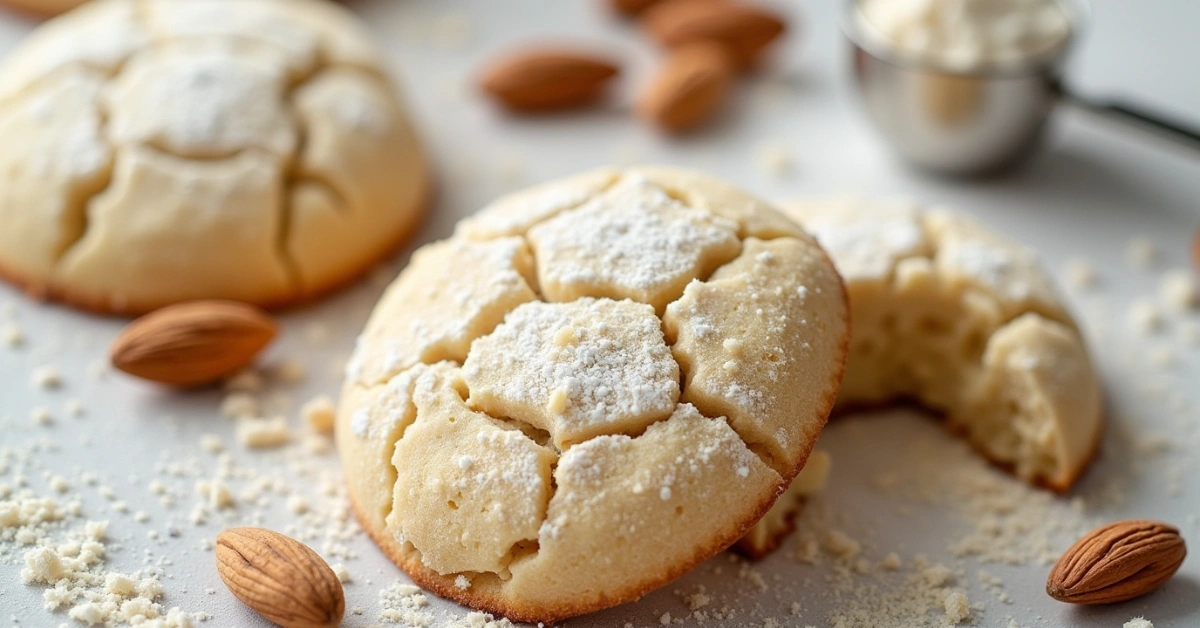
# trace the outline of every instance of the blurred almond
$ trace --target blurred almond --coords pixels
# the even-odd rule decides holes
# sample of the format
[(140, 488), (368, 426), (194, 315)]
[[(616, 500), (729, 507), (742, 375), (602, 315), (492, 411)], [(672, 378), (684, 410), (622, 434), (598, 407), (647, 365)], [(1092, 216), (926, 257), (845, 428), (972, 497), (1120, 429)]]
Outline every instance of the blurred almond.
[(215, 551), (218, 574), (235, 597), (268, 620), (285, 628), (332, 628), (338, 626), (344, 614), (345, 602), (343, 587), (335, 573), (322, 558), (307, 546), (287, 536), (263, 528), (241, 527), (224, 530), (217, 536)]
[(763, 50), (786, 30), (785, 23), (775, 14), (754, 6), (723, 0), (668, 0), (650, 7), (645, 13), (643, 24), (653, 38), (663, 46), (674, 48), (702, 41), (717, 42), (727, 47), (736, 63), (742, 67), (753, 65)]
[(638, 114), (648, 121), (672, 132), (679, 132), (691, 129), (708, 119), (724, 100), (729, 90), (733, 74), (733, 62), (728, 52), (721, 45), (702, 42), (677, 49), (669, 57), (640, 97), (637, 106)]
[(618, 12), (628, 15), (635, 15), (640, 13), (659, 1), (660, 0), (609, 0), (610, 6)]
[(1046, 584), (1047, 593), (1056, 600), (1079, 604), (1105, 604), (1126, 601), (1153, 591), (1173, 576), (1186, 556), (1186, 546), (1177, 529), (1161, 522), (1142, 520), (1129, 520), (1108, 524), (1090, 532), (1068, 549), (1052, 569)]
[(161, 308), (130, 323), (116, 339), (110, 349), (110, 360), (117, 369), (144, 379), (177, 386), (198, 386), (214, 382), (247, 367), (276, 334), (277, 327), (272, 318), (258, 308), (243, 303), (224, 301), (194, 301)]
[(592, 101), (602, 92), (609, 81), (619, 73), (619, 67), (605, 59), (591, 54), (560, 49), (532, 49), (504, 56), (489, 65), (482, 75), (480, 82), (482, 89), (510, 109), (530, 112), (569, 108)]

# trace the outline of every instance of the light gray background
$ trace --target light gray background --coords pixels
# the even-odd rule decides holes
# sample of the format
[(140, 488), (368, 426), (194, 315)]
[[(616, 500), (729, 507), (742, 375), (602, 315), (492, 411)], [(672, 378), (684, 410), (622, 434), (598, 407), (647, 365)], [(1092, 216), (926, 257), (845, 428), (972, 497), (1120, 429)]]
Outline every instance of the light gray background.
[[(1156, 517), (1175, 522), (1190, 539), (1200, 539), (1196, 516), (1200, 488), (1185, 480), (1180, 495), (1170, 496), (1164, 483), (1171, 472), (1195, 477), (1197, 349), (1177, 346), (1181, 364), (1166, 372), (1150, 365), (1147, 348), (1179, 345), (1171, 329), (1157, 339), (1140, 339), (1129, 331), (1124, 310), (1132, 298), (1156, 294), (1157, 275), (1131, 268), (1123, 251), (1133, 235), (1150, 236), (1166, 255), (1161, 267), (1185, 265), (1188, 237), (1200, 218), (1200, 156), (1172, 143), (1085, 113), (1062, 110), (1045, 149), (1026, 169), (1004, 177), (974, 182), (943, 180), (916, 173), (893, 161), (860, 116), (847, 81), (845, 51), (835, 26), (836, 2), (775, 3), (793, 17), (794, 31), (764, 75), (746, 79), (718, 121), (692, 137), (669, 141), (630, 119), (631, 94), (652, 70), (656, 52), (627, 24), (608, 15), (597, 2), (379, 0), (356, 3), (392, 60), (439, 166), (441, 194), (417, 244), (449, 234), (454, 221), (506, 190), (605, 163), (664, 162), (703, 168), (774, 199), (820, 194), (904, 195), (961, 208), (1036, 248), (1056, 274), (1069, 257), (1087, 257), (1104, 280), (1097, 294), (1072, 298), (1072, 307), (1083, 318), (1108, 384), (1113, 424), (1102, 456), (1075, 494), (1094, 498), (1114, 476), (1128, 475), (1127, 501), (1118, 509), (1097, 512), (1099, 518)], [(193, 478), (168, 480), (182, 492), (175, 509), (164, 509), (145, 488), (164, 461), (182, 461), (208, 478), (215, 464), (196, 444), (201, 433), (219, 434), (242, 464), (279, 477), (312, 496), (312, 479), (299, 477), (275, 454), (249, 454), (237, 450), (231, 422), (216, 415), (219, 391), (175, 395), (117, 376), (98, 381), (87, 375), (88, 365), (102, 357), (122, 322), (31, 302), (7, 287), (0, 287), (0, 303), (11, 302), (30, 342), (17, 352), (0, 348), (0, 443), (22, 448), (53, 439), (61, 449), (33, 454), (47, 470), (65, 475), (82, 494), (87, 517), (112, 519), (113, 568), (132, 570), (158, 563), (168, 575), (166, 605), (211, 612), (210, 626), (256, 625), (256, 619), (224, 591), (199, 540), (255, 514), (244, 506), (199, 528), (187, 523)], [(1143, 2), (1104, 0), (1094, 6), (1094, 20), (1072, 65), (1074, 84), (1091, 94), (1127, 94), (1172, 115), (1200, 122), (1200, 84), (1194, 66), (1200, 50), (1192, 31), (1200, 21), (1200, 5), (1190, 0)], [(475, 96), (469, 79), (489, 53), (528, 39), (585, 43), (623, 58), (627, 70), (612, 101), (589, 111), (533, 119), (506, 117)], [(827, 501), (850, 516), (844, 528), (858, 537), (873, 531), (873, 549), (896, 547), (946, 560), (942, 538), (958, 524), (936, 509), (895, 521), (886, 518), (894, 505), (868, 488), (871, 473), (895, 460), (896, 443), (909, 438), (944, 438), (933, 423), (908, 417), (875, 417), (832, 426), (822, 444), (835, 455), (835, 473)], [(975, 625), (1004, 626), (1010, 614), (1024, 626), (1118, 626), (1134, 615), (1146, 614), (1160, 628), (1200, 626), (1200, 561), (1192, 560), (1172, 583), (1155, 595), (1117, 607), (1082, 612), (1054, 603), (1041, 592), (1046, 567), (987, 568), (1005, 579), (1013, 604), (990, 603)], [(345, 357), (383, 282), (368, 281), (310, 308), (284, 314), (285, 332), (268, 359), (301, 358), (309, 365), (309, 379), (285, 392), (298, 403), (319, 392), (335, 394), (340, 380), (328, 365)], [(761, 596), (739, 579), (705, 570), (684, 580), (687, 587), (702, 583), (722, 601), (735, 600), (779, 618), (794, 600), (806, 609), (798, 624), (825, 626), (831, 602), (820, 596), (779, 598), (780, 585)], [(356, 579), (348, 588), (348, 626), (370, 625), (378, 615), (377, 591), (402, 576), (361, 536), (350, 544), (360, 557), (346, 562)], [(66, 618), (41, 611), (41, 588), (20, 586), (16, 565), (0, 565), (0, 622), (12, 616), (26, 626), (55, 625)], [(670, 587), (632, 605), (568, 623), (576, 626), (656, 623), (661, 613), (687, 614)], [(111, 511), (94, 487), (78, 487), (78, 471), (94, 472), (135, 510), (151, 513), (145, 524)], [(1173, 436), (1169, 451), (1135, 465), (1123, 435), (1131, 430)], [(795, 164), (786, 177), (773, 176), (755, 159), (765, 142), (787, 150)], [(757, 566), (773, 584), (814, 574), (779, 555)], [(32, 367), (47, 363), (59, 366), (68, 382), (62, 391), (39, 390), (28, 382)], [(13, 48), (34, 22), (0, 12), (0, 54)], [(1160, 382), (1189, 401), (1185, 412), (1170, 410), (1160, 396), (1144, 394), (1144, 381)], [(60, 418), (50, 428), (33, 426), (28, 414), (35, 405), (49, 405)], [(335, 331), (328, 343), (316, 347), (302, 338), (314, 321)], [(276, 498), (263, 523), (280, 528), (293, 518)], [(182, 537), (163, 545), (147, 540), (146, 531), (178, 528)], [(83, 399), (88, 414), (76, 420), (61, 412), (67, 398)], [(307, 459), (313, 472), (336, 472), (335, 456)], [(973, 599), (988, 599), (973, 578), (977, 565), (965, 563)], [(386, 277), (402, 265), (408, 249), (378, 276)], [(26, 472), (35, 488), (42, 487), (41, 469)], [(744, 613), (735, 623), (761, 626), (761, 620)]]

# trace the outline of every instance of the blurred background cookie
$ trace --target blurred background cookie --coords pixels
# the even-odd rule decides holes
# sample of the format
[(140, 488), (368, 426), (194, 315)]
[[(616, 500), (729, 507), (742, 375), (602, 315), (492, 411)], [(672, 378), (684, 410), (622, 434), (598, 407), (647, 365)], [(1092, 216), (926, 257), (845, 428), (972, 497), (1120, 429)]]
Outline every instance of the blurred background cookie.
[(190, 299), (224, 297), (273, 307), (311, 298), (350, 280), (396, 248), (411, 233), (430, 197), (430, 171), (406, 112), (371, 40), (355, 17), (337, 5), (309, 0), (231, 0), (202, 2), (99, 0), (43, 25), (6, 61), (0, 75), (0, 174), (0, 273), (34, 293), (99, 311), (135, 313)]

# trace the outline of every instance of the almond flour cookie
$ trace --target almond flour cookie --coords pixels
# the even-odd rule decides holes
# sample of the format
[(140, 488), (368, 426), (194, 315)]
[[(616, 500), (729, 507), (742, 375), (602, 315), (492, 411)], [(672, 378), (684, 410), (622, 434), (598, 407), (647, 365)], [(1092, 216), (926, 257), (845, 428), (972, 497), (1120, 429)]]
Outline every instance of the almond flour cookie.
[(454, 238), (421, 248), (378, 305), (349, 364), (335, 431), (358, 518), (378, 544), (416, 583), (443, 596), (520, 621), (554, 621), (636, 599), (732, 544), (762, 516), (805, 463), (836, 397), (849, 335), (845, 292), (831, 262), (811, 237), (775, 210), (727, 184), (690, 172), (656, 168), (595, 171), (507, 196), (460, 223)]
[(221, 298), (276, 306), (310, 298), (352, 279), (403, 242), (418, 220), (429, 196), (430, 171), (377, 50), (357, 19), (339, 5), (313, 0), (97, 0), (43, 25), (6, 61), (0, 76), (0, 218), (0, 272), (31, 291), (96, 310), (134, 313), (189, 299)]
[(829, 252), (848, 286), (854, 325), (849, 363), (838, 401), (839, 406), (875, 405), (899, 398), (912, 398), (945, 415), (947, 426), (966, 437), (981, 453), (1028, 481), (1062, 492), (1069, 488), (1093, 458), (1100, 441), (1103, 419), (1101, 386), (1075, 322), (1063, 306), (1049, 278), (1031, 252), (960, 215), (941, 210), (924, 210), (911, 204), (833, 201), (790, 204), (785, 210), (814, 234)]

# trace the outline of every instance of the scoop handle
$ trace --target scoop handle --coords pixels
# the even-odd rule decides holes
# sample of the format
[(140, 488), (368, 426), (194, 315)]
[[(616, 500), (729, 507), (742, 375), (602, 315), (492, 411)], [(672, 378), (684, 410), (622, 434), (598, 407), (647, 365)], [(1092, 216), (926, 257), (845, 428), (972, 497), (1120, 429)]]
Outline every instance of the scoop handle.
[(1185, 123), (1158, 112), (1148, 109), (1141, 105), (1120, 99), (1095, 99), (1082, 96), (1066, 88), (1060, 83), (1055, 86), (1060, 98), (1064, 101), (1088, 110), (1148, 129), (1200, 151), (1200, 130)]

